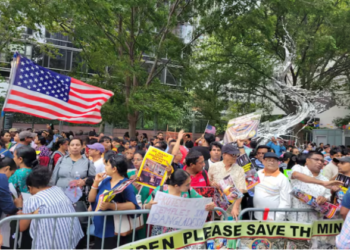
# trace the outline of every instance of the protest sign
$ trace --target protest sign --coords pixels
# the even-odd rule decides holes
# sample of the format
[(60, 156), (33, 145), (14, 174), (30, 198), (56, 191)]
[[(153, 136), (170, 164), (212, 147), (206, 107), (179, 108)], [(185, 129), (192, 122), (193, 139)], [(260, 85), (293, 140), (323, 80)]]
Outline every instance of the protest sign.
[(157, 192), (155, 198), (157, 204), (152, 206), (147, 222), (147, 224), (156, 225), (175, 228), (180, 229), (195, 229), (202, 228), (205, 222), (208, 215), (208, 211), (204, 210), (206, 205), (212, 202), (212, 198), (184, 198), (175, 196), (162, 192)]
[(101, 203), (104, 202), (109, 202), (118, 194), (124, 191), (126, 187), (133, 183), (136, 180), (134, 179), (130, 179), (126, 181), (125, 181), (119, 185), (115, 188), (109, 191), (105, 191), (99, 196), (98, 203), (96, 207), (95, 211), (99, 211)]
[(240, 191), (235, 185), (235, 184), (231, 175), (227, 175), (229, 176), (224, 177), (224, 179), (220, 181), (219, 180), (219, 185), (220, 189), (217, 190), (219, 191), (221, 196), (225, 197), (229, 202), (229, 203), (233, 203), (238, 199), (242, 198), (243, 196), (243, 195)]
[(304, 203), (310, 206), (318, 212), (325, 215), (326, 218), (330, 219), (334, 216), (337, 209), (337, 206), (328, 202), (322, 205), (320, 205), (316, 202), (316, 198), (311, 195), (306, 193), (303, 191), (299, 189), (294, 187), (291, 192), (292, 197), (293, 196)]
[[(342, 226), (342, 220), (323, 220), (308, 223), (285, 221), (281, 222), (261, 221), (218, 221), (205, 223), (203, 228), (195, 230), (179, 230), (127, 244), (119, 247), (119, 249), (213, 249), (213, 245), (215, 249), (235, 249), (237, 240), (241, 240), (237, 248), (244, 249), (252, 249), (251, 245), (260, 246), (256, 249), (266, 249), (261, 245), (270, 244), (270, 249), (291, 249), (291, 247), (296, 245), (304, 248), (311, 248), (311, 243), (307, 240), (316, 239), (320, 241), (319, 248), (329, 244), (321, 241), (334, 242), (334, 237), (340, 233)], [(331, 244), (328, 249), (335, 248)]]
[(137, 183), (144, 186), (154, 189), (158, 186), (162, 186), (166, 179), (167, 175), (166, 168), (171, 165), (173, 159), (173, 155), (164, 152), (154, 147), (149, 147), (149, 148), (144, 158), (137, 177)]
[(246, 153), (237, 158), (237, 164), (243, 168), (245, 173), (245, 177), (247, 189), (249, 190), (253, 188), (260, 183), (260, 180), (257, 172), (255, 167), (252, 163)]
[(255, 112), (253, 113), (230, 120), (228, 123), (227, 129), (223, 140), (225, 145), (226, 144), (238, 141), (238, 139), (243, 140), (257, 136), (257, 132), (261, 117), (261, 112)]
[(342, 181), (343, 183), (343, 185), (341, 186), (339, 191), (333, 193), (331, 200), (335, 206), (341, 207), (340, 206), (344, 196), (346, 193), (350, 185), (350, 177), (342, 174), (338, 174), (336, 178), (336, 180)]
[[(216, 207), (219, 207), (226, 211), (229, 205), (230, 205), (229, 201), (224, 197), (226, 196), (221, 196), (219, 191), (214, 187), (210, 187), (207, 186), (203, 187), (192, 187), (197, 193), (204, 197), (211, 198), (212, 198), (214, 203), (215, 203)], [(216, 211), (217, 215), (220, 216), (222, 215), (222, 212), (218, 211)], [(208, 216), (209, 220), (211, 217), (211, 213), (209, 213)]]

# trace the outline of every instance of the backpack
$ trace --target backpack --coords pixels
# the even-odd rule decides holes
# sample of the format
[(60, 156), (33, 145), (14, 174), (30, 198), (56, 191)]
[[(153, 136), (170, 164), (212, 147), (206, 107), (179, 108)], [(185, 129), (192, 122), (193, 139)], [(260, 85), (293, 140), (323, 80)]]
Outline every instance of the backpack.
[(204, 178), (207, 185), (208, 186), (210, 186), (210, 181), (209, 183), (208, 177), (205, 171), (206, 170), (202, 170), (202, 174)]
[(56, 154), (56, 153), (60, 154), (61, 157), (64, 156), (62, 152), (61, 154), (61, 152), (57, 150), (58, 151), (56, 151), (51, 155), (50, 160), (48, 166), (50, 172), (53, 171), (54, 167), (54, 157)]

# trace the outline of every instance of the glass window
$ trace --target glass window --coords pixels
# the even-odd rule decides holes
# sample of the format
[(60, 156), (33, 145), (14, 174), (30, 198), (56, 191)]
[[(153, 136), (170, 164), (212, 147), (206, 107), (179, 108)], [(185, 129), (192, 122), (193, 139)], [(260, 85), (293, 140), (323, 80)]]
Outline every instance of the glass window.
[(61, 49), (58, 51), (58, 55), (55, 56), (57, 57), (50, 57), (49, 66), (49, 68), (57, 69), (61, 69), (65, 70), (66, 68), (66, 61), (67, 55), (66, 50)]

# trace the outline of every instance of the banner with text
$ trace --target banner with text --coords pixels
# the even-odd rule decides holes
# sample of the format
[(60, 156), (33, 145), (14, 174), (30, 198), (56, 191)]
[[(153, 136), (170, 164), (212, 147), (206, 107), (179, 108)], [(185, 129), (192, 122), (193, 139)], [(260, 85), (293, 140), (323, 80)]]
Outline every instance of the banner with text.
[(339, 220), (322, 220), (311, 223), (291, 222), (286, 221), (280, 222), (258, 221), (233, 221), (211, 222), (206, 223), (202, 229), (192, 230), (180, 230), (152, 237), (121, 246), (119, 249), (234, 249), (238, 247), (241, 249), (302, 249), (313, 248), (332, 249), (335, 245), (335, 236), (339, 234), (341, 230), (343, 221)]

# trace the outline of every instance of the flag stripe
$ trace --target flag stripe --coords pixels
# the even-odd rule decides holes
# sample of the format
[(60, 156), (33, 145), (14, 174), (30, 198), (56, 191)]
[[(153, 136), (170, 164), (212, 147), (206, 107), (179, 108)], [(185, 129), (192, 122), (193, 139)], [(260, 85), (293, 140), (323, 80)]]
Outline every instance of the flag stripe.
[(100, 95), (104, 96), (108, 98), (111, 96), (103, 92), (99, 92), (93, 89), (87, 90), (89, 89), (84, 90), (86, 89), (82, 89), (71, 87), (71, 90), (75, 90), (73, 91), (80, 94), (89, 94)]
[(94, 108), (97, 110), (101, 110), (99, 108), (93, 105), (88, 106), (82, 105), (72, 105), (70, 104), (55, 98), (49, 99), (46, 98), (46, 95), (41, 94), (31, 91), (26, 91), (26, 93), (20, 92), (21, 88), (16, 86), (15, 85), (11, 91), (11, 94), (9, 100), (13, 99), (16, 100), (23, 101), (23, 99), (38, 101), (42, 103), (41, 106), (45, 105), (46, 103), (49, 104), (59, 107), (65, 110), (70, 111), (73, 113), (76, 110), (80, 112), (84, 112), (87, 110), (89, 111)]
[(35, 116), (47, 119), (56, 120), (54, 119), (65, 121), (77, 123), (95, 124), (102, 121), (102, 119), (88, 119), (84, 117), (70, 118), (62, 116), (57, 117), (52, 115), (49, 113), (38, 111), (37, 110), (24, 107), (10, 104), (8, 105), (5, 106), (7, 107), (3, 110), (6, 112), (16, 112), (28, 114), (32, 115), (35, 114)]
[[(89, 94), (76, 92), (73, 88), (71, 88), (70, 93), (71, 96), (73, 92), (76, 96), (80, 96), (81, 99), (86, 99), (84, 100), (93, 99), (99, 98), (99, 99), (107, 101), (109, 97), (108, 95), (102, 94)], [(83, 97), (82, 97), (79, 95), (83, 94)]]
[(8, 100), (8, 103), (20, 106), (22, 105), (23, 106), (39, 110), (44, 112), (48, 112), (52, 109), (52, 114), (56, 114), (58, 117), (60, 113), (68, 117), (75, 117), (83, 115), (86, 116), (90, 115), (92, 119), (93, 118), (101, 118), (99, 111), (100, 110), (93, 110), (82, 112), (74, 112), (74, 110), (70, 112), (56, 106), (48, 104), (43, 105), (41, 102), (29, 100), (27, 98), (24, 103), (22, 98), (22, 100), (14, 100), (14, 98)]
[(71, 87), (78, 88), (78, 89), (91, 90), (95, 90), (109, 95), (112, 96), (114, 95), (113, 92), (100, 88), (95, 86), (89, 85), (81, 81), (74, 78), (71, 78)]
[(94, 106), (99, 107), (100, 110), (101, 108), (101, 106), (106, 102), (100, 103), (102, 102), (98, 100), (92, 101), (85, 101), (79, 98), (79, 96), (73, 96), (71, 95), (70, 94), (68, 103), (71, 103), (69, 104), (80, 106), (84, 108), (90, 108)]

